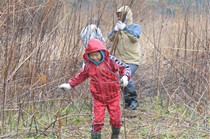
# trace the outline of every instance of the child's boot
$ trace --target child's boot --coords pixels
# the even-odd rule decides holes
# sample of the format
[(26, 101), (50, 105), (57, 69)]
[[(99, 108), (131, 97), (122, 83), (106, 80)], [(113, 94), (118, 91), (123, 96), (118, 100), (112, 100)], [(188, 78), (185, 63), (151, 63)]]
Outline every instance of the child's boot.
[(111, 139), (119, 139), (120, 128), (116, 128), (112, 126), (112, 132)]
[(101, 139), (101, 131), (95, 132), (91, 131), (91, 139)]

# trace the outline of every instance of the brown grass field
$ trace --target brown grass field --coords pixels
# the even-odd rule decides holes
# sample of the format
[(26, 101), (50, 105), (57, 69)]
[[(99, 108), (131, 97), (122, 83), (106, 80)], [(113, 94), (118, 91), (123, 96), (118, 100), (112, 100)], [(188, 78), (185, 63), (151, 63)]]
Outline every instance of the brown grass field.
[[(140, 24), (142, 28), (141, 43), (141, 64), (134, 79), (138, 90), (140, 106), (134, 111), (129, 111), (123, 110), (123, 114), (122, 118), (124, 122), (120, 135), (120, 139), (210, 139), (210, 133), (210, 50), (209, 46), (210, 42), (210, 0), (200, 0), (204, 2), (204, 7), (197, 7), (197, 0), (193, 0), (189, 4), (186, 0), (184, 4), (177, 0), (172, 3), (166, 0), (59, 0), (0, 0), (0, 7), (0, 124), (0, 139), (46, 139), (50, 138), (69, 139), (89, 139), (91, 126), (91, 96), (89, 90), (89, 82), (88, 80), (70, 91), (64, 92), (58, 90), (58, 86), (62, 83), (67, 82), (69, 78), (75, 75), (82, 66), (82, 55), (84, 50), (79, 35), (80, 31), (88, 22), (93, 17), (100, 19), (99, 25), (106, 40), (107, 48), (113, 44), (107, 40), (107, 35), (112, 29), (116, 21), (115, 13), (117, 8), (123, 5), (128, 5), (132, 8), (134, 22)], [(106, 115), (105, 122), (102, 132), (102, 139), (109, 139), (111, 132), (108, 115)]]

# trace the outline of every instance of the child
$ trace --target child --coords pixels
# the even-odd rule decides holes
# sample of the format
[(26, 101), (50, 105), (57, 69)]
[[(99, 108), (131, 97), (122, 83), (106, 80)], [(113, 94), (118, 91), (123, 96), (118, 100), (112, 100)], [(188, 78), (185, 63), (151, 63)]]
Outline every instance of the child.
[(110, 123), (112, 126), (112, 139), (118, 139), (120, 131), (120, 127), (122, 126), (121, 119), (120, 95), (120, 84), (118, 80), (119, 78), (118, 76), (122, 77), (120, 81), (123, 87), (127, 86), (128, 80), (131, 76), (131, 72), (130, 67), (121, 62), (117, 59), (109, 54), (109, 53), (101, 41), (97, 39), (93, 38), (89, 42), (84, 54), (83, 57), (87, 64), (85, 66), (76, 76), (72, 78), (66, 83), (60, 85), (59, 88), (64, 90), (68, 90), (76, 86), (84, 81), (85, 81), (89, 76), (91, 80), (90, 85), (90, 89), (93, 99), (93, 119), (91, 135), (92, 139), (101, 139), (101, 132), (104, 122), (105, 109), (107, 108), (110, 116)]

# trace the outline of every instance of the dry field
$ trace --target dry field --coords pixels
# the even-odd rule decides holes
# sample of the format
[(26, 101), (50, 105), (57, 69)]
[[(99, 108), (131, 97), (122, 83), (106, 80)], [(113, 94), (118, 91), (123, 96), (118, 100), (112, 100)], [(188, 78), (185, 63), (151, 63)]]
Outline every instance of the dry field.
[[(206, 139), (210, 138), (210, 55), (209, 47), (210, 43), (210, 21), (209, 0), (200, 0), (204, 2), (204, 7), (197, 7), (195, 0), (190, 3), (170, 3), (166, 0), (115, 0), (113, 1), (105, 0), (0, 0), (0, 7), (0, 124), (0, 138), (5, 139), (17, 138), (18, 139), (30, 139), (34, 138), (39, 139), (45, 138), (74, 139), (86, 139), (90, 138), (91, 121), (91, 96), (90, 96), (88, 80), (72, 90), (67, 92), (58, 91), (58, 85), (67, 81), (81, 69), (83, 48), (79, 35), (80, 31), (88, 22), (90, 18), (95, 17), (101, 20), (99, 25), (105, 38), (114, 25), (116, 21), (115, 13), (117, 8), (126, 4), (131, 6), (133, 13), (134, 22), (139, 23), (143, 31), (141, 37), (141, 64), (135, 78), (135, 82), (139, 93), (139, 99), (140, 105), (137, 110), (131, 112), (123, 110), (123, 118), (124, 124), (121, 131), (120, 138), (123, 139)], [(108, 115), (105, 120), (105, 124), (102, 133), (103, 139), (110, 138), (111, 131)], [(107, 47), (112, 45), (109, 41), (105, 41)]]

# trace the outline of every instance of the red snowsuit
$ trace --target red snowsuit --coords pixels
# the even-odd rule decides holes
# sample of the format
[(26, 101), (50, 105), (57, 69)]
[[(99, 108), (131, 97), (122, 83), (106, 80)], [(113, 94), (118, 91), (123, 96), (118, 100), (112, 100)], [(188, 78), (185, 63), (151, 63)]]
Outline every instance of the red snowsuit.
[[(90, 86), (90, 90), (92, 94), (93, 100), (93, 132), (97, 132), (101, 130), (104, 123), (104, 120), (105, 110), (107, 107), (110, 117), (110, 124), (116, 128), (120, 128), (121, 125), (122, 127), (121, 118), (120, 95), (119, 72), (121, 76), (125, 75), (127, 75), (129, 80), (131, 76), (131, 71), (129, 67), (121, 62), (117, 59), (109, 54), (109, 53), (105, 47), (102, 42), (96, 39), (91, 39), (89, 42), (87, 47), (83, 56), (84, 60), (87, 62), (83, 70), (82, 70), (74, 77), (69, 80), (69, 84), (73, 87), (74, 87), (79, 84), (85, 80), (89, 77), (91, 78)], [(95, 52), (98, 51), (103, 51), (105, 55), (101, 55), (104, 56), (104, 60), (99, 64), (97, 65), (90, 61), (89, 56), (88, 58), (88, 53)]]

